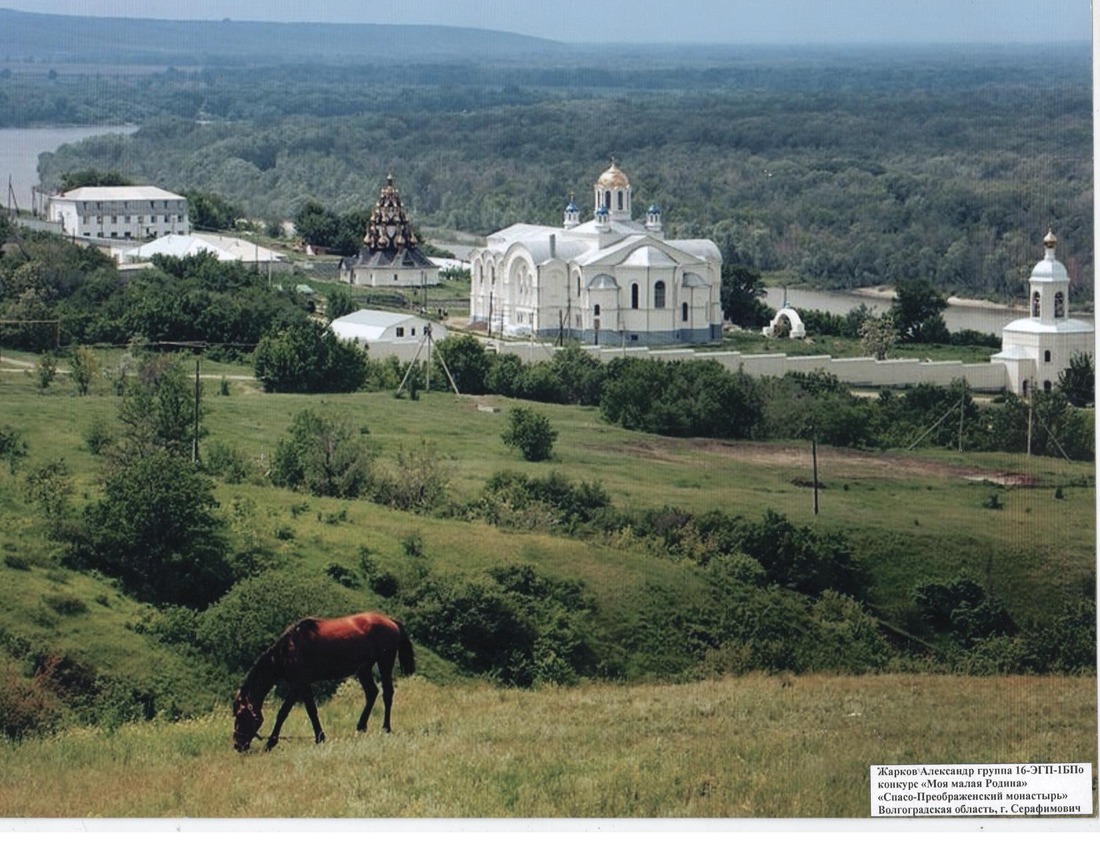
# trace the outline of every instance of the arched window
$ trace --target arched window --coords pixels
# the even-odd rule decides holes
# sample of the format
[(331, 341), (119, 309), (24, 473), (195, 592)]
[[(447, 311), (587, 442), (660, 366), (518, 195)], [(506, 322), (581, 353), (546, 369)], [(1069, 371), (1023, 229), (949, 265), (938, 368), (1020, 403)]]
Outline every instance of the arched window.
[(604, 205), (609, 211), (611, 207), (611, 194), (610, 190), (605, 192), (605, 200)]
[(1051, 350), (1044, 350), (1044, 362), (1049, 363), (1051, 362), (1052, 356)]
[(595, 304), (593, 308), (593, 313), (594, 317), (599, 317), (601, 312), (600, 304)]
[(1054, 314), (1055, 318), (1065, 318), (1065, 296), (1063, 292), (1059, 291), (1055, 293), (1054, 302)]
[(689, 317), (689, 306), (687, 302), (683, 302), (681, 306), (681, 322), (687, 322)]
[(638, 309), (639, 305), (639, 286), (636, 282), (631, 285), (631, 309)]
[(624, 209), (624, 194), (622, 190), (617, 191), (617, 200), (618, 204), (617, 209), (621, 211)]
[(1039, 317), (1040, 313), (1040, 294), (1037, 290), (1032, 296), (1031, 315), (1033, 317)]
[(654, 286), (654, 309), (661, 309), (665, 308), (665, 282), (661, 281), (657, 281)]
[(1052, 381), (1046, 380), (1043, 385), (1044, 392), (1048, 393), (1052, 391)]

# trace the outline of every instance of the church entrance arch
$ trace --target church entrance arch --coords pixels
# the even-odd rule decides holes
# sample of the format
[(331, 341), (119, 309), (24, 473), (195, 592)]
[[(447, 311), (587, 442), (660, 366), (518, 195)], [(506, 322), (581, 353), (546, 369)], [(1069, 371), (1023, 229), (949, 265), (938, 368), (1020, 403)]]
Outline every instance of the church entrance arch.
[(806, 331), (803, 322), (796, 311), (789, 306), (785, 306), (777, 312), (776, 316), (768, 326), (763, 329), (763, 334), (770, 338), (781, 337), (784, 332), (789, 332), (789, 338), (800, 339), (806, 337)]

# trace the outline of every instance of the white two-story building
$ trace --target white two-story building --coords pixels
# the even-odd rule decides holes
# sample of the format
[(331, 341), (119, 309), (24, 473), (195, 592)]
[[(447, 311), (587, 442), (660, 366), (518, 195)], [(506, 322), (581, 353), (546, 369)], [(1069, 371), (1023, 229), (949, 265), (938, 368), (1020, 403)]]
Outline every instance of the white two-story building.
[(190, 233), (187, 201), (184, 197), (153, 186), (100, 186), (78, 188), (49, 197), (48, 220), (61, 223), (64, 234), (78, 238), (144, 241), (172, 234), (183, 235)]

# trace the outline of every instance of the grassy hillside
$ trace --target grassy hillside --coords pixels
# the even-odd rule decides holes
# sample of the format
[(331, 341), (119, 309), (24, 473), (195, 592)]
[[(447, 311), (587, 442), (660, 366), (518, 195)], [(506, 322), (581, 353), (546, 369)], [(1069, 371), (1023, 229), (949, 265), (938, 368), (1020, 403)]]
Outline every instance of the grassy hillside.
[[(384, 463), (398, 451), (428, 442), (439, 450), (450, 479), (450, 497), (455, 503), (474, 500), (491, 474), (510, 470), (538, 476), (557, 471), (571, 479), (601, 482), (618, 508), (674, 506), (697, 514), (714, 508), (756, 519), (768, 508), (820, 529), (846, 531), (875, 574), (874, 601), (888, 610), (902, 606), (914, 580), (969, 569), (985, 574), (1016, 611), (1034, 614), (1092, 585), (1095, 544), (1093, 465), (1046, 458), (944, 451), (862, 452), (819, 447), (820, 514), (813, 515), (809, 445), (672, 439), (626, 431), (604, 423), (592, 408), (531, 405), (547, 415), (560, 434), (552, 461), (532, 466), (499, 439), (513, 400), (424, 393), (419, 401), (397, 400), (387, 393), (320, 397), (262, 394), (240, 368), (206, 364), (204, 450), (219, 442), (243, 454), (254, 467), (253, 483), (219, 485), (218, 498), (225, 509), (240, 501), (252, 504), (255, 526), (270, 534), (285, 526), (290, 535), (280, 544), (304, 563), (352, 557), (361, 544), (389, 559), (399, 558), (401, 538), (417, 530), (425, 537), (426, 550), (444, 569), (479, 570), (489, 563), (519, 558), (582, 577), (610, 598), (634, 578), (668, 570), (633, 552), (628, 563), (609, 547), (541, 534), (526, 534), (388, 510), (369, 503), (320, 500), (267, 486), (262, 473), (295, 414), (306, 407), (346, 412), (379, 448)], [(26, 467), (62, 456), (76, 478), (76, 503), (93, 496), (102, 462), (89, 452), (84, 442), (94, 423), (113, 424), (117, 401), (104, 384), (78, 399), (63, 375), (47, 392), (39, 392), (28, 374), (0, 372), (5, 402), (2, 421), (22, 431), (30, 447)], [(16, 477), (0, 471), (0, 507), (9, 520), (1, 534), (7, 548), (30, 552), (32, 561), (49, 562), (49, 548), (40, 539)], [(220, 375), (227, 375), (230, 395), (219, 395)], [(994, 492), (1003, 508), (984, 507)]]
[(611, 686), (507, 692), (482, 685), (438, 687), (418, 676), (398, 680), (391, 735), (352, 733), (362, 694), (348, 684), (320, 712), (330, 741), (314, 747), (301, 709), (289, 716), (285, 739), (275, 751), (238, 755), (230, 748), (228, 711), (177, 724), (126, 725), (114, 732), (78, 729), (47, 740), (0, 745), (0, 817), (416, 817), (421, 818), (540, 817), (866, 818), (869, 764), (928, 763), (1096, 762), (1096, 678), (967, 678), (924, 676), (836, 677), (748, 677), (680, 685)]

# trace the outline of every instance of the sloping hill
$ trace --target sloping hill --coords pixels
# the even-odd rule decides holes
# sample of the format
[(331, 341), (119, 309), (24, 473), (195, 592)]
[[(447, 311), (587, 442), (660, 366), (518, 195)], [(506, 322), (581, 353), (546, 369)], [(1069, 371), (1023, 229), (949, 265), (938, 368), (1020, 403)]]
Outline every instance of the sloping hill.
[(214, 64), (239, 65), (298, 62), (344, 62), (375, 63), (436, 61), (487, 55), (503, 58), (557, 51), (563, 46), (557, 42), (499, 31), (439, 26), (352, 24), (276, 23), (244, 21), (183, 21), (52, 15), (0, 9), (0, 55), (48, 62), (168, 64), (177, 65)]

